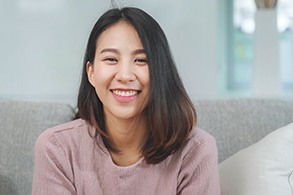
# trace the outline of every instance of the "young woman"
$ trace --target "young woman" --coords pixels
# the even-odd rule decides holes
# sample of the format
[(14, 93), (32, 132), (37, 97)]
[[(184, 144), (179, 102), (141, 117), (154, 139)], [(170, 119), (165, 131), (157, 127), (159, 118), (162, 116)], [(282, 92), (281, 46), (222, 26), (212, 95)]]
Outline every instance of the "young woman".
[(120, 9), (112, 9), (103, 14), (93, 27), (88, 42), (84, 59), (84, 64), (81, 83), (78, 98), (78, 112), (74, 121), (48, 129), (38, 137), (35, 148), (35, 169), (33, 181), (33, 195), (56, 194), (117, 195), (170, 195), (175, 194), (215, 195), (220, 194), (217, 161), (217, 150), (214, 138), (204, 131), (196, 127), (196, 114), (195, 109), (183, 86), (171, 54), (166, 37), (157, 22), (149, 15), (140, 9), (127, 7)]

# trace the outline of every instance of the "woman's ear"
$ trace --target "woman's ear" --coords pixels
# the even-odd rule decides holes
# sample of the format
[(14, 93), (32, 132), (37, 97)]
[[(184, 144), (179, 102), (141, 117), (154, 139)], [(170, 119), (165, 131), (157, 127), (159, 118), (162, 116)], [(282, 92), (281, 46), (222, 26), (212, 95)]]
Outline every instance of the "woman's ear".
[(88, 61), (86, 65), (86, 68), (88, 79), (92, 86), (95, 86), (93, 85), (94, 81), (94, 68), (93, 64), (92, 64)]

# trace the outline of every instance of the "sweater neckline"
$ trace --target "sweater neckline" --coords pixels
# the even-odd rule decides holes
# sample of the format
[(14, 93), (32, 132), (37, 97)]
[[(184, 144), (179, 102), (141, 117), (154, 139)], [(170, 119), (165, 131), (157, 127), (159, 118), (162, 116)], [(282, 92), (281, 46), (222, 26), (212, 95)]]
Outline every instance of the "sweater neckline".
[[(97, 143), (98, 147), (96, 147), (96, 151), (97, 149), (99, 153), (101, 153), (109, 165), (115, 169), (119, 171), (128, 171), (132, 169), (134, 169), (139, 166), (143, 164), (145, 161), (144, 162), (144, 157), (142, 157), (136, 162), (130, 165), (126, 166), (120, 166), (114, 163), (114, 162), (110, 153), (108, 149), (105, 145), (103, 140), (100, 134), (101, 133), (98, 133), (96, 139), (97, 139)], [(92, 130), (95, 131), (97, 131), (93, 128), (92, 126)]]

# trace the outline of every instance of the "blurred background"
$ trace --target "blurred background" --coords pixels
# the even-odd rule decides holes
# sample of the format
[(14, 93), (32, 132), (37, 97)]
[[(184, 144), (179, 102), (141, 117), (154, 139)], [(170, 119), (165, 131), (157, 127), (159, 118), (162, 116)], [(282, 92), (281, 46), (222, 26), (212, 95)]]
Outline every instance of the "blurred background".
[[(157, 20), (165, 32), (169, 42), (182, 79), (192, 99), (238, 98), (242, 97), (293, 98), (293, 0), (203, 0), (115, 0), (119, 6), (134, 6), (144, 9)], [(0, 0), (0, 98), (33, 101), (66, 102), (75, 105), (81, 75), (82, 63), (86, 44), (91, 28), (100, 15), (111, 7), (111, 0)]]

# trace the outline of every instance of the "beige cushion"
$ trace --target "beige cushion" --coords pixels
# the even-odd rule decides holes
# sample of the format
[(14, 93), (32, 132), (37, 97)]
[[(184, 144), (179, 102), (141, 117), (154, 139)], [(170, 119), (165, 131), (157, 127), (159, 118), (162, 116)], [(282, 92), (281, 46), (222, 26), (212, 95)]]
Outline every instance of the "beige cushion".
[(290, 124), (274, 131), (258, 142), (244, 149), (222, 162), (219, 167), (220, 171), (221, 185), (221, 195), (289, 195), (293, 194), (292, 186), (293, 182), (293, 123)]

